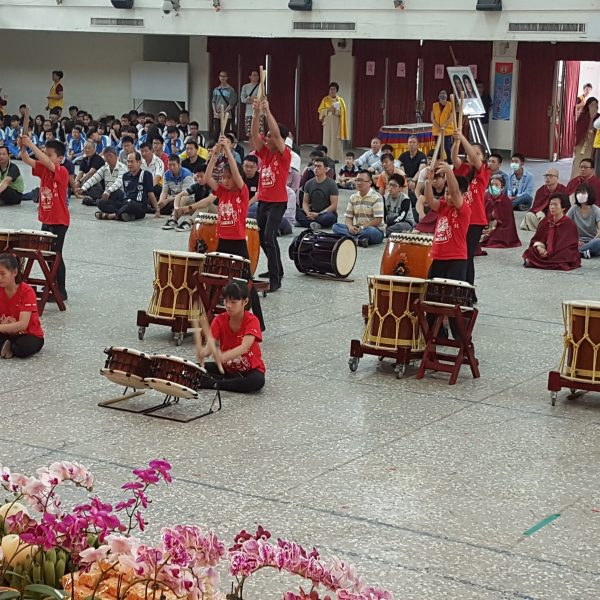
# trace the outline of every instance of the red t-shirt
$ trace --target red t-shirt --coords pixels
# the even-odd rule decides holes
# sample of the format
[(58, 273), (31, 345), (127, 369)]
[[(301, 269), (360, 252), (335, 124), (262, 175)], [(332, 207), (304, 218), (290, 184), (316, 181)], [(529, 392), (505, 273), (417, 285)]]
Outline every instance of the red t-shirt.
[(0, 324), (5, 324), (17, 322), (21, 312), (31, 312), (30, 320), (26, 330), (20, 333), (43, 338), (44, 334), (39, 319), (36, 295), (32, 287), (26, 283), (22, 283), (18, 285), (16, 293), (9, 299), (4, 288), (0, 288)]
[(238, 347), (242, 342), (244, 336), (249, 335), (254, 336), (255, 340), (247, 353), (223, 364), (224, 370), (231, 373), (244, 373), (256, 369), (263, 373), (266, 371), (262, 358), (259, 344), (262, 340), (262, 334), (258, 318), (251, 312), (245, 311), (241, 325), (237, 333), (232, 332), (229, 323), (229, 316), (226, 312), (216, 315), (211, 324), (211, 331), (212, 335), (220, 344), (221, 351), (224, 352)]
[[(490, 175), (490, 170), (484, 161), (481, 168), (470, 182), (467, 192), (463, 196), (464, 200), (471, 208), (471, 225), (488, 225), (485, 209), (485, 203), (484, 199), (486, 190), (489, 183)], [(460, 168), (454, 170), (455, 175), (467, 176), (471, 168), (468, 164), (463, 162)]]
[(444, 260), (467, 259), (467, 250), (466, 237), (471, 217), (471, 208), (464, 200), (460, 209), (456, 209), (455, 207), (448, 204), (445, 200), (441, 200), (432, 245), (432, 250), (431, 255), (434, 260)]
[(217, 234), (219, 238), (233, 240), (245, 240), (246, 236), (246, 219), (248, 211), (249, 201), (249, 192), (247, 186), (244, 185), (242, 190), (237, 189), (229, 190), (222, 185), (219, 185), (216, 192), (218, 200)]
[(54, 172), (51, 171), (42, 163), (37, 160), (31, 174), (41, 178), (39, 196), (38, 218), (41, 223), (51, 225), (64, 225), (69, 226), (70, 222), (70, 214), (67, 206), (68, 172), (66, 168), (61, 165), (57, 165)]
[(261, 167), (259, 175), (259, 187), (256, 195), (258, 200), (269, 202), (283, 202), (287, 203), (288, 198), (286, 188), (286, 184), (290, 168), (291, 160), (291, 154), (290, 150), (286, 145), (283, 155), (277, 151), (272, 152), (265, 146), (255, 153), (261, 160)]

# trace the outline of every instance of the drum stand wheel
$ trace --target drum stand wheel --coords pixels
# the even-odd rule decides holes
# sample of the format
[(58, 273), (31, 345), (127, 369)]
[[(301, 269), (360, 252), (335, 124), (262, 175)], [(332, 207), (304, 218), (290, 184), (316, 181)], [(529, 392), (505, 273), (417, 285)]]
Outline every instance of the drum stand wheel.
[(183, 342), (185, 334), (182, 332), (174, 332), (173, 334), (173, 338), (175, 341), (177, 347), (181, 346)]
[(394, 369), (396, 376), (397, 379), (402, 379), (405, 373), (406, 368), (406, 364), (402, 363), (397, 363)]
[(551, 392), (551, 405), (555, 407), (556, 403), (558, 393), (556, 391), (552, 391), (554, 392)]
[[(348, 361), (349, 368), (351, 372), (356, 372), (359, 364), (360, 358), (356, 357), (351, 357)], [(383, 357), (380, 357), (380, 360), (383, 360)]]
[[(550, 371), (548, 375), (548, 389), (551, 393), (551, 405), (555, 407), (558, 393), (561, 389), (568, 388), (570, 392), (566, 400), (574, 400), (589, 391), (593, 392), (600, 393), (600, 382), (596, 381), (592, 381), (574, 380), (564, 376), (558, 371)], [(576, 384), (578, 388), (571, 387)]]
[(144, 327), (140, 326), (139, 328), (138, 326), (138, 338), (140, 341), (144, 339), (146, 330), (148, 328)]

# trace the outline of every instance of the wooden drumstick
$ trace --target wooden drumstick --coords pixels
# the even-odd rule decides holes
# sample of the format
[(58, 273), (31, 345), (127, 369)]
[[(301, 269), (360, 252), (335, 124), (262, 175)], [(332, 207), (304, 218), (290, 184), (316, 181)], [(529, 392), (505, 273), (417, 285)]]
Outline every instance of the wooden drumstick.
[(222, 137), (225, 133), (225, 132), (229, 118), (229, 113), (225, 112), (225, 110), (223, 106), (221, 106), (221, 111), (220, 120), (221, 128), (220, 133)]
[[(207, 344), (210, 337), (210, 326), (204, 310), (198, 318), (194, 317), (190, 319), (192, 326), (192, 330), (196, 347), (199, 348), (203, 347), (201, 333), (204, 333), (207, 339)], [(213, 357), (220, 373), (224, 375), (224, 370), (221, 364), (213, 354)], [(198, 303), (194, 302), (192, 312), (196, 315), (199, 311), (199, 307)], [(215, 351), (214, 344), (212, 351)]]
[(440, 133), (437, 140), (432, 158), (431, 167), (434, 168), (435, 164), (437, 161), (440, 150), (442, 145), (442, 141), (444, 136), (441, 132)]
[(30, 110), (28, 106), (26, 106), (24, 110), (23, 119), (22, 135), (28, 135), (29, 133), (29, 128)]
[(262, 65), (259, 68), (259, 86), (257, 94), (257, 98), (259, 101), (263, 99), (265, 95), (265, 89), (266, 71)]
[(455, 98), (453, 94), (450, 95), (451, 110), (452, 124), (455, 130), (456, 130), (457, 126), (457, 120)]
[(461, 134), (463, 130), (464, 118), (464, 102), (465, 96), (464, 91), (462, 91), (460, 100), (458, 113), (458, 117), (460, 128), (460, 129)]

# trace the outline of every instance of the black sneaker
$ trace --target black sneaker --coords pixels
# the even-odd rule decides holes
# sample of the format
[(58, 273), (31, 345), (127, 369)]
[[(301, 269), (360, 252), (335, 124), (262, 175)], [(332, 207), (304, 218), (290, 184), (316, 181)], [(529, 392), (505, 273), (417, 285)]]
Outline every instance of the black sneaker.
[(97, 202), (97, 201), (90, 197), (84, 197), (82, 200), (82, 205), (96, 207), (98, 203)]
[[(268, 272), (259, 273), (257, 277), (263, 279), (268, 279), (269, 277), (269, 272), (267, 271)], [(284, 273), (281, 273), (281, 278), (283, 278), (284, 277)]]

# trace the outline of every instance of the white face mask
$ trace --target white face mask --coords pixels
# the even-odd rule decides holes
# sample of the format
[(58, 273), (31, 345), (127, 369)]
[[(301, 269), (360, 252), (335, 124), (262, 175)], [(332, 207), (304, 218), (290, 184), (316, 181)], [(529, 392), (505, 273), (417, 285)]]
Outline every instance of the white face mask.
[(576, 199), (579, 204), (583, 204), (587, 203), (588, 199), (588, 194), (585, 192), (580, 193), (576, 194)]
[(511, 162), (510, 166), (513, 171), (517, 171), (520, 167), (521, 166), (520, 163), (512, 162)]

